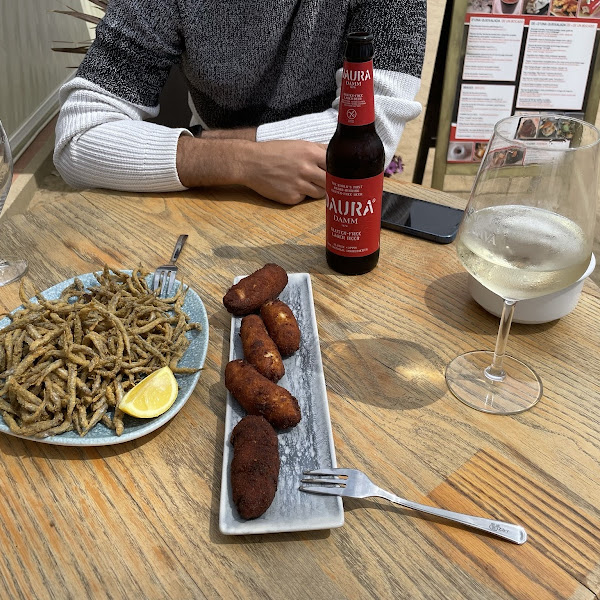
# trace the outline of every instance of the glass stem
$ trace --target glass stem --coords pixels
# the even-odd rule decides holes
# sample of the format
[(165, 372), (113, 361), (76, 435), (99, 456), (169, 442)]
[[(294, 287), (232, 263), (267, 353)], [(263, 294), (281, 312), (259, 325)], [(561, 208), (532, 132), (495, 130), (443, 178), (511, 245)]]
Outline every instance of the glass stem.
[(503, 362), (510, 329), (516, 304), (516, 300), (504, 300), (503, 310), (501, 316), (499, 328), (492, 364), (484, 370), (485, 376), (489, 379), (495, 381), (503, 381), (507, 374), (503, 369)]

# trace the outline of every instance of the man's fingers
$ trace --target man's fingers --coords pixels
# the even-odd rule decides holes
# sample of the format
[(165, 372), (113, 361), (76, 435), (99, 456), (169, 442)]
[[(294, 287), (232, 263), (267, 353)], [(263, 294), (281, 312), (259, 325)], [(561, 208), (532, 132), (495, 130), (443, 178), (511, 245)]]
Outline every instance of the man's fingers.
[(305, 189), (305, 195), (309, 197), (318, 199), (319, 198), (323, 198), (325, 195), (325, 191), (324, 187), (322, 187), (312, 184), (308, 184)]
[(325, 166), (318, 165), (317, 168), (313, 168), (311, 173), (309, 177), (310, 183), (319, 187), (325, 189), (326, 183), (326, 173)]
[(246, 170), (249, 174), (243, 183), (260, 194), (279, 203), (291, 205), (299, 203), (307, 197), (318, 199), (324, 197), (326, 182), (326, 146), (312, 142), (300, 141), (282, 140), (278, 141), (262, 142), (256, 145), (259, 157), (252, 155), (248, 159), (252, 167)]
[[(317, 164), (322, 170), (326, 170), (326, 151), (323, 152), (319, 154), (322, 154), (319, 156)], [(326, 146), (322, 146), (325, 150), (326, 150)]]

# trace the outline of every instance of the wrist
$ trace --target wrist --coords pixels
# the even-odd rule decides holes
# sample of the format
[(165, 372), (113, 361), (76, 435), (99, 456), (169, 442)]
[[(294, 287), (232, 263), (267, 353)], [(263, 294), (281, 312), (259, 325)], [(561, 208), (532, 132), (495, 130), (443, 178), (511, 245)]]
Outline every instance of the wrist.
[(233, 179), (232, 183), (249, 187), (251, 187), (252, 176), (256, 170), (256, 166), (253, 161), (259, 156), (260, 146), (257, 142), (242, 140), (237, 140), (232, 144), (231, 151), (231, 174)]
[(245, 185), (252, 170), (247, 164), (255, 151), (257, 143), (238, 139), (205, 139), (204, 135), (199, 138), (188, 136), (180, 136), (177, 152), (177, 171), (181, 184), (188, 188), (202, 186), (240, 184)]

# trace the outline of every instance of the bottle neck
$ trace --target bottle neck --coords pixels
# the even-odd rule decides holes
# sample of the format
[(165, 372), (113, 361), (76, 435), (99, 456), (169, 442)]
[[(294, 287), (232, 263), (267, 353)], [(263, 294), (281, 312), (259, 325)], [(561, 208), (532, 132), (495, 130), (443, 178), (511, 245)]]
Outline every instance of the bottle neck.
[(342, 72), (342, 81), (338, 114), (338, 124), (353, 127), (360, 127), (373, 124), (375, 120), (374, 103), (373, 72), (373, 59), (362, 62), (352, 62), (345, 59)]

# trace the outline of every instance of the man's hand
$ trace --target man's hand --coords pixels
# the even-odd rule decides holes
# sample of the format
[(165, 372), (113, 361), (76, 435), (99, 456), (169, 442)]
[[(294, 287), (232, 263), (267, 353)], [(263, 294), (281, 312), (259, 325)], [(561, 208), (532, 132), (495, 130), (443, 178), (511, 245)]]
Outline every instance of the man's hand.
[(326, 147), (312, 142), (285, 140), (283, 141), (270, 141), (257, 143), (241, 165), (242, 169), (242, 183), (262, 195), (281, 204), (292, 205), (298, 204), (307, 197), (320, 198), (324, 196), (326, 175), (325, 170)]
[(245, 139), (225, 139), (205, 138), (204, 135), (200, 138), (181, 136), (178, 143), (177, 160), (177, 169), (180, 181), (186, 187), (217, 185), (240, 184), (250, 188), (267, 198), (282, 204), (291, 205), (298, 204), (307, 197), (319, 198), (325, 195), (325, 168), (326, 146), (312, 142), (291, 140), (260, 142), (252, 142)]

